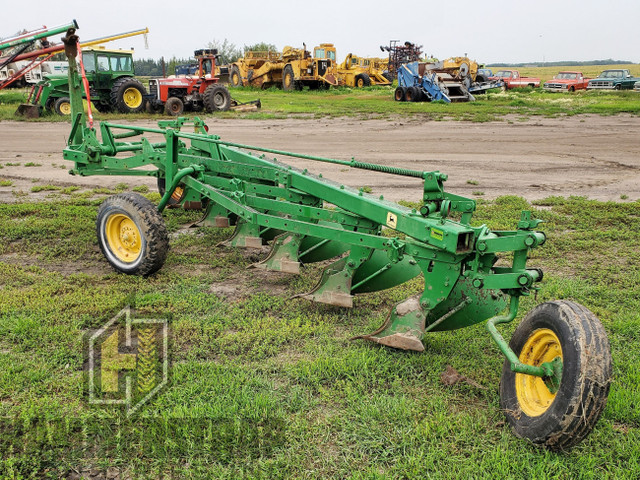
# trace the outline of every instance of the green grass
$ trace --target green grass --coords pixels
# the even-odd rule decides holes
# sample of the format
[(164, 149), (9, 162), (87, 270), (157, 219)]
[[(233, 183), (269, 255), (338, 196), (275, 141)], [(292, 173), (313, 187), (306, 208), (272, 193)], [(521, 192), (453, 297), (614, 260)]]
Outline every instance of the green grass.
[[(589, 114), (610, 115), (621, 113), (640, 114), (640, 94), (632, 91), (603, 92), (599, 91), (580, 91), (573, 94), (548, 94), (541, 89), (518, 89), (503, 93), (492, 93), (477, 96), (476, 102), (449, 104), (440, 102), (428, 103), (395, 102), (392, 97), (393, 89), (389, 87), (374, 87), (363, 89), (342, 87), (325, 90), (310, 90), (287, 92), (274, 88), (263, 90), (247, 88), (230, 88), (231, 95), (242, 103), (260, 98), (263, 108), (256, 112), (221, 112), (213, 114), (199, 114), (207, 117), (267, 119), (293, 117), (333, 117), (390, 118), (400, 115), (420, 116), (436, 120), (452, 119), (479, 122), (499, 120), (509, 115), (528, 116), (555, 116)], [(0, 92), (0, 120), (41, 121), (69, 121), (64, 118), (54, 115), (47, 115), (35, 120), (27, 120), (14, 115), (16, 108), (24, 100), (25, 92)], [(144, 119), (163, 119), (164, 115), (140, 113), (126, 116), (129, 120)], [(95, 120), (114, 120), (122, 118), (122, 114), (101, 114), (94, 111)]]
[[(164, 269), (147, 279), (117, 274), (109, 268), (97, 245), (94, 222), (100, 200), (68, 197), (56, 202), (0, 204), (0, 419), (1, 478), (58, 478), (74, 471), (112, 467), (135, 478), (359, 478), (636, 478), (640, 467), (640, 273), (640, 202), (594, 202), (580, 197), (551, 197), (531, 205), (519, 197), (502, 197), (493, 202), (481, 201), (475, 221), (495, 229), (513, 228), (522, 208), (533, 209), (549, 239), (545, 246), (533, 252), (531, 264), (545, 269), (545, 279), (537, 302), (568, 297), (588, 306), (603, 322), (611, 340), (615, 378), (603, 417), (587, 440), (568, 453), (557, 454), (538, 449), (512, 435), (499, 408), (498, 385), (503, 359), (481, 324), (458, 331), (428, 334), (425, 353), (402, 352), (348, 338), (374, 330), (383, 321), (392, 305), (423, 288), (419, 278), (388, 291), (358, 296), (351, 311), (289, 298), (312, 287), (321, 272), (317, 266), (306, 267), (300, 277), (274, 273), (263, 275), (245, 268), (261, 257), (249, 251), (218, 246), (231, 233), (231, 229), (180, 229), (198, 219), (198, 212), (168, 210), (165, 216), (171, 236), (171, 249)], [(116, 409), (89, 406), (83, 391), (83, 334), (104, 324), (133, 294), (140, 317), (171, 317), (172, 378), (170, 386), (131, 420), (123, 419)], [(439, 380), (447, 364), (486, 388), (464, 384), (447, 386)], [(523, 314), (536, 303), (533, 297), (523, 299)], [(506, 337), (516, 327), (503, 327)]]

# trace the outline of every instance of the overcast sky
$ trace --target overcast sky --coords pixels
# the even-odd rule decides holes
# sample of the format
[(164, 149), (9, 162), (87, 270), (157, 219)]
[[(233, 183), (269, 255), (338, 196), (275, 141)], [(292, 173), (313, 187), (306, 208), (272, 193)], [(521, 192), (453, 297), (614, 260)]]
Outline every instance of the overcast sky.
[(284, 45), (301, 46), (304, 41), (309, 49), (322, 42), (335, 43), (340, 62), (348, 52), (363, 56), (382, 56), (379, 45), (388, 45), (389, 40), (411, 41), (422, 45), (425, 53), (441, 59), (465, 54), (481, 63), (508, 62), (527, 62), (604, 59), (610, 58), (640, 63), (640, 2), (636, 0), (529, 1), (453, 0), (446, 1), (332, 0), (239, 0), (187, 2), (101, 1), (76, 1), (29, 0), (23, 8), (12, 2), (11, 15), (5, 15), (0, 28), (0, 37), (7, 37), (22, 29), (32, 30), (42, 25), (55, 26), (77, 19), (81, 39), (90, 39), (145, 27), (150, 29), (147, 51), (142, 36), (111, 43), (114, 48), (135, 48), (138, 58), (188, 57), (211, 41), (226, 39), (239, 47), (263, 41), (274, 44), (281, 50)]

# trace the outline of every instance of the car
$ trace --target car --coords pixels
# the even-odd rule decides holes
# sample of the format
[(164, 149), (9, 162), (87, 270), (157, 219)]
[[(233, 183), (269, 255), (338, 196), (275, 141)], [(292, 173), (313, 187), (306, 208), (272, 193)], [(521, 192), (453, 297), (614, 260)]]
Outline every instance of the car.
[(632, 77), (628, 69), (610, 69), (604, 71), (596, 78), (589, 81), (587, 88), (587, 90), (599, 89), (600, 90), (615, 90), (632, 89), (637, 81), (640, 81), (640, 78)]
[(494, 76), (490, 77), (490, 80), (495, 81), (502, 81), (506, 89), (509, 89), (523, 87), (540, 87), (540, 78), (526, 77), (520, 76), (519, 70), (502, 70), (497, 72)]
[(554, 92), (572, 92), (576, 90), (586, 89), (590, 78), (585, 78), (582, 72), (572, 71), (561, 71), (553, 79), (545, 83), (543, 87), (545, 91)]

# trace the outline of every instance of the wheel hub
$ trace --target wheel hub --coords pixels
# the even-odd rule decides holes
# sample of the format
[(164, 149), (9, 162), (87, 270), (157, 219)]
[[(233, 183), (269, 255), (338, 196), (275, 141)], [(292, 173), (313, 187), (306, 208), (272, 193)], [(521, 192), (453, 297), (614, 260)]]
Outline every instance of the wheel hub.
[(110, 249), (118, 259), (124, 262), (133, 262), (139, 257), (142, 249), (142, 245), (140, 232), (138, 228), (131, 218), (123, 214), (114, 214), (107, 219), (105, 231), (106, 235), (106, 239)]
[[(515, 377), (516, 394), (520, 405), (524, 413), (532, 418), (541, 415), (552, 405), (558, 390), (552, 387), (551, 391), (545, 378), (525, 374), (518, 373)], [(562, 361), (563, 356), (560, 341), (555, 333), (549, 329), (538, 329), (533, 332), (523, 347), (519, 357), (520, 362), (529, 365), (540, 366), (545, 363)]]

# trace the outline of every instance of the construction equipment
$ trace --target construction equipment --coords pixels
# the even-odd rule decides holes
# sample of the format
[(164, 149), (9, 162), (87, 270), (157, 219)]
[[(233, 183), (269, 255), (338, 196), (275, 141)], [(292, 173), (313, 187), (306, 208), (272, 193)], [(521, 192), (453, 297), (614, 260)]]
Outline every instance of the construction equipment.
[[(422, 351), (425, 333), (467, 327), (487, 320), (487, 331), (506, 357), (501, 384), (501, 405), (516, 434), (554, 450), (566, 449), (580, 442), (594, 426), (604, 408), (611, 380), (611, 359), (607, 337), (599, 320), (587, 308), (566, 300), (543, 303), (529, 312), (508, 345), (496, 327), (516, 319), (520, 298), (538, 290), (543, 271), (527, 266), (529, 251), (545, 244), (546, 237), (529, 211), (523, 211), (514, 231), (491, 231), (486, 225), (472, 226), (475, 201), (444, 191), (447, 175), (437, 171), (418, 171), (356, 161), (323, 158), (231, 143), (209, 132), (203, 120), (181, 118), (159, 122), (157, 128), (125, 125), (103, 122), (98, 130), (87, 124), (82, 107), (81, 83), (75, 61), (77, 40), (73, 29), (66, 36), (72, 115), (71, 131), (63, 155), (74, 164), (71, 173), (82, 175), (145, 175), (162, 179), (166, 188), (157, 206), (139, 194), (127, 193), (106, 198), (96, 215), (99, 246), (110, 264), (119, 272), (148, 276), (161, 269), (168, 253), (169, 237), (161, 214), (179, 188), (179, 202), (206, 201), (207, 209), (201, 224), (221, 227), (236, 225), (235, 233), (225, 244), (232, 247), (258, 248), (272, 240), (272, 251), (254, 268), (297, 273), (303, 264), (337, 259), (327, 266), (315, 289), (299, 297), (343, 307), (352, 307), (355, 294), (387, 289), (423, 274), (425, 291), (396, 305), (378, 331), (357, 337), (394, 348)], [(420, 179), (424, 182), (420, 207), (407, 208), (280, 162), (273, 154)], [(145, 136), (156, 136), (153, 144)]]
[(150, 92), (148, 100), (150, 109), (157, 111), (164, 109), (165, 114), (179, 116), (186, 110), (195, 111), (226, 111), (234, 107), (240, 107), (244, 110), (250, 109), (255, 110), (261, 107), (259, 100), (242, 104), (231, 98), (229, 91), (224, 85), (218, 84), (218, 78), (215, 74), (216, 70), (216, 57), (218, 53), (216, 49), (201, 49), (194, 52), (195, 57), (198, 61), (198, 68), (194, 76), (189, 76), (162, 78), (154, 78), (149, 80), (149, 88)]
[(398, 71), (398, 86), (395, 90), (393, 98), (397, 101), (408, 101), (412, 102), (423, 101), (443, 101), (447, 103), (473, 101), (474, 97), (469, 91), (463, 79), (454, 77), (452, 73), (439, 69), (432, 64), (421, 62), (413, 62), (402, 65)]
[(335, 50), (326, 50), (324, 46), (332, 44), (322, 44), (314, 49), (313, 58), (303, 43), (303, 49), (298, 49), (286, 45), (281, 53), (268, 51), (264, 52), (247, 51), (244, 57), (231, 65), (229, 72), (230, 84), (234, 86), (250, 86), (264, 88), (275, 85), (281, 85), (284, 90), (300, 89), (306, 86), (313, 89), (325, 86), (334, 86), (338, 85), (335, 71), (336, 67)]
[[(343, 62), (337, 66), (336, 73), (339, 85), (360, 88), (375, 85), (390, 85), (392, 81), (389, 74), (376, 66), (376, 61), (380, 62), (381, 59), (371, 59), (354, 55), (349, 53)], [(335, 49), (332, 44), (321, 44), (325, 52), (332, 52), (335, 58)]]

